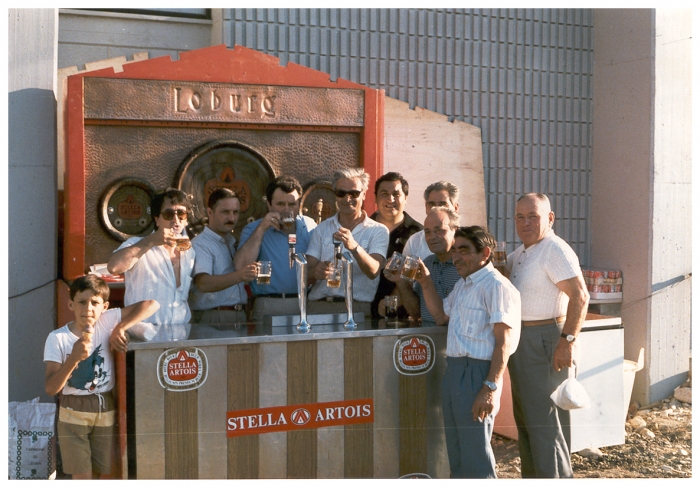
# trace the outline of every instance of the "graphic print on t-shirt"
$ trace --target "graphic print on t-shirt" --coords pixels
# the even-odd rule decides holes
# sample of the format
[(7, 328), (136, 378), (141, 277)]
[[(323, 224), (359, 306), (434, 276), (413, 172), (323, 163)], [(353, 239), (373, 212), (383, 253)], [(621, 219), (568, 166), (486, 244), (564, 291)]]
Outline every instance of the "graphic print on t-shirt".
[(68, 382), (68, 386), (81, 390), (94, 391), (98, 388), (107, 384), (109, 377), (109, 372), (104, 370), (105, 364), (104, 357), (100, 354), (102, 351), (102, 345), (99, 345), (89, 357), (79, 363)]

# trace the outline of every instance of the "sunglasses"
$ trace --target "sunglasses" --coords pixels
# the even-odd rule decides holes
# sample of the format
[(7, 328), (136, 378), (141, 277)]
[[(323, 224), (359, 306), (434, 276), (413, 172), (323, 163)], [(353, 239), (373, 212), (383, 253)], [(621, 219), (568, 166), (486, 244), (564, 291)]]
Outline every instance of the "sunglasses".
[(347, 195), (350, 195), (351, 198), (356, 199), (361, 195), (362, 191), (358, 190), (351, 190), (347, 191), (343, 190), (335, 190), (334, 193), (338, 198), (343, 198)]
[(161, 217), (167, 221), (172, 221), (176, 214), (179, 220), (186, 220), (188, 215), (187, 211), (179, 209), (176, 211), (172, 209), (166, 209), (161, 212)]

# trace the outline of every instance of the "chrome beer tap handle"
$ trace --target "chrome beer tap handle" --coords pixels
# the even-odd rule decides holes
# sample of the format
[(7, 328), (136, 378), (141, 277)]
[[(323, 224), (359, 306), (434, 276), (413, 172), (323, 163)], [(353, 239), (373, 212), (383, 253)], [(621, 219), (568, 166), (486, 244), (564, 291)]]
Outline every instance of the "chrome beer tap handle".
[(345, 251), (341, 256), (342, 260), (345, 264), (346, 280), (345, 301), (348, 314), (348, 318), (344, 325), (345, 330), (354, 330), (358, 327), (354, 320), (353, 311), (353, 265), (354, 261), (350, 251)]
[(289, 252), (289, 266), (291, 270), (293, 267), (296, 254), (295, 248), (296, 244), (296, 234), (289, 234), (288, 236)]
[(296, 271), (297, 279), (298, 295), (300, 314), (300, 322), (296, 327), (297, 331), (305, 333), (310, 331), (310, 326), (307, 320), (306, 304), (307, 306), (306, 293), (307, 269), (307, 262), (303, 254), (294, 253), (293, 258), (297, 265), (297, 273)]

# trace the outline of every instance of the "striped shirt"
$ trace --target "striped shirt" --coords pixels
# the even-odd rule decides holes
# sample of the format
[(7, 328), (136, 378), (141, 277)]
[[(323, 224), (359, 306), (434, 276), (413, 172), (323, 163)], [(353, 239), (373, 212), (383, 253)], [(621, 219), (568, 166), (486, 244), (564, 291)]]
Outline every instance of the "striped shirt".
[(494, 268), (489, 262), (485, 267), (458, 281), (450, 295), (442, 301), (445, 314), (449, 316), (446, 356), (451, 357), (467, 357), (483, 360), (491, 360), (495, 346), (494, 324), (501, 322), (512, 328), (510, 353), (514, 352), (519, 341), (521, 324), (521, 309), (520, 294), (514, 286)]
[[(451, 259), (443, 263), (438, 258), (436, 254), (432, 254), (424, 259), (424, 263), (428, 269), (436, 290), (440, 298), (444, 299), (451, 293), (455, 285), (460, 279), (460, 277)], [(422, 324), (429, 325), (435, 325), (435, 322), (426, 305), (421, 285), (416, 281), (413, 285), (413, 291), (419, 297), (421, 318)]]

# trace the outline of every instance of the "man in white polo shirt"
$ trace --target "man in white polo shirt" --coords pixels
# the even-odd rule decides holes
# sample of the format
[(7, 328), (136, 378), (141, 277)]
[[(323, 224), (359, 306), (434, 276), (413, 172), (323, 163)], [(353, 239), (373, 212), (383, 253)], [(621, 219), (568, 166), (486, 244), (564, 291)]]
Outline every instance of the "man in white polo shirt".
[(574, 363), (576, 340), (585, 319), (589, 297), (576, 254), (564, 240), (555, 235), (553, 230), (554, 216), (547, 196), (531, 192), (517, 200), (515, 212), (516, 231), (523, 244), (508, 256), (507, 266), (511, 281), (520, 292), (522, 300), (522, 336), (519, 348), (511, 359), (509, 366), (513, 399), (514, 417), (517, 425), (522, 474), (522, 478), (573, 478), (570, 457), (570, 431), (569, 412), (555, 406), (550, 398), (551, 393), (569, 376), (569, 369)]
[(491, 263), (495, 240), (486, 230), (478, 226), (461, 227), (456, 231), (453, 249), (453, 262), (461, 278), (444, 301), (438, 295), (427, 267), (422, 262), (419, 279), (428, 309), (437, 324), (449, 323), (446, 352), (447, 366), (442, 384), (442, 408), (451, 478), (496, 478), (494, 455), (490, 444), (494, 419), (499, 409), (503, 377), (509, 357), (518, 346), (520, 331), (520, 295), (515, 288)]
[(313, 286), (308, 296), (308, 313), (341, 313), (346, 311), (345, 300), (345, 289), (346, 277), (344, 272), (340, 287), (334, 288), (327, 287), (327, 279), (330, 275), (329, 264), (333, 262), (334, 240), (341, 244), (341, 252), (350, 251), (353, 258), (353, 312), (363, 312), (368, 319), (371, 315), (371, 303), (374, 298), (379, 282), (379, 275), (385, 264), (389, 238), (389, 232), (386, 226), (375, 221), (369, 217), (362, 207), (369, 185), (369, 175), (359, 168), (350, 168), (337, 171), (333, 178), (333, 190), (335, 194), (338, 212), (318, 225), (312, 236), (306, 254), (309, 267), (309, 281)]
[(240, 213), (240, 201), (234, 192), (226, 188), (220, 188), (213, 191), (208, 199), (207, 206), (208, 223), (202, 232), (191, 241), (196, 253), (194, 272), (194, 292), (191, 300), (194, 322), (209, 323), (229, 322), (233, 323), (246, 321), (245, 305), (247, 304), (247, 294), (244, 288), (244, 283), (252, 281), (256, 275), (256, 265), (252, 263), (236, 269), (234, 261), (236, 239), (232, 235)]

